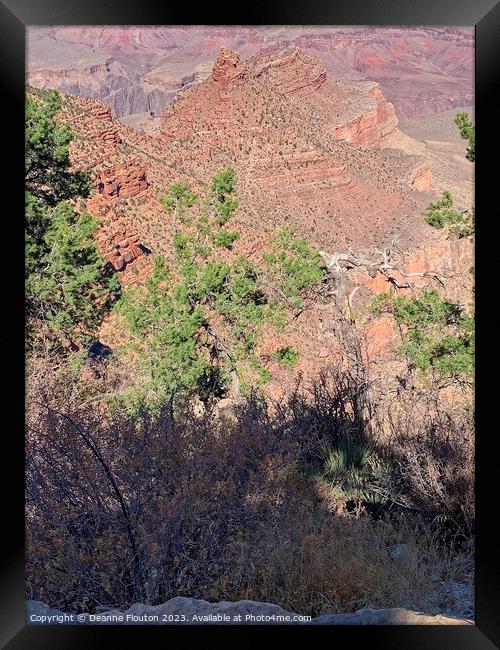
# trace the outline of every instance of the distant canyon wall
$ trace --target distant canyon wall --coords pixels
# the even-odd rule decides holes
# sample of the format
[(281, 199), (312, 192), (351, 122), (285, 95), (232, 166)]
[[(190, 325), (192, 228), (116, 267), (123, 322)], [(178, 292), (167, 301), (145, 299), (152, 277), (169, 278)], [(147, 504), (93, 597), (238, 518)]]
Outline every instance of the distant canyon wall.
[(295, 46), (319, 56), (331, 78), (351, 81), (376, 80), (400, 118), (414, 119), (451, 108), (459, 108), (473, 104), (473, 76), (474, 44), (472, 28), (294, 27), (227, 27), (175, 27), (165, 28), (131, 27), (37, 27), (28, 29), (28, 60), (26, 78), (27, 83), (37, 88), (54, 88), (71, 94), (103, 100), (111, 107), (116, 118), (141, 113), (158, 114), (173, 102), (178, 92), (206, 79), (221, 47), (236, 48), (245, 59), (261, 52)]

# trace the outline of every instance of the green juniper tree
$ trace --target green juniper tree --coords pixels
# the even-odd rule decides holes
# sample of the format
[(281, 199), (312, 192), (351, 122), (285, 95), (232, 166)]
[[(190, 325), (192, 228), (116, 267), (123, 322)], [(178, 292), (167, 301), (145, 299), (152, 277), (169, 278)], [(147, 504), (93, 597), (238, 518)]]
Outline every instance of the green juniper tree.
[(474, 357), (475, 343), (474, 318), (468, 314), (458, 305), (441, 296), (436, 289), (423, 289), (416, 299), (389, 293), (379, 294), (372, 303), (372, 308), (375, 314), (388, 313), (393, 315), (401, 330), (403, 342), (398, 351), (407, 358), (410, 366), (423, 372), (433, 372), (438, 378), (451, 378), (468, 383), (472, 379), (474, 372)]
[(89, 188), (88, 174), (70, 171), (69, 146), (72, 136), (67, 127), (58, 123), (54, 117), (61, 105), (60, 96), (54, 91), (34, 97), (28, 96), (26, 102), (26, 137), (25, 264), (26, 309), (28, 318), (27, 343), (30, 348), (36, 345), (41, 333), (53, 348), (89, 342), (95, 334), (105, 312), (118, 291), (119, 285), (109, 266), (99, 254), (93, 237), (97, 224), (88, 213), (78, 213), (73, 206), (73, 200), (87, 196)]
[(172, 218), (171, 226), (173, 231), (177, 232), (177, 225), (178, 221), (185, 222), (188, 214), (188, 208), (191, 208), (196, 202), (197, 196), (186, 183), (178, 182), (171, 185), (166, 195), (161, 198), (160, 200), (166, 211)]
[(451, 231), (459, 237), (468, 237), (474, 234), (475, 227), (474, 220), (474, 207), (470, 210), (458, 210), (453, 207), (453, 199), (451, 193), (445, 190), (439, 200), (435, 203), (429, 204), (426, 210), (425, 219), (427, 223), (437, 229), (442, 229), (445, 225), (449, 226)]
[(264, 256), (264, 260), (270, 280), (286, 298), (289, 305), (295, 308), (301, 308), (303, 303), (303, 296), (308, 290), (325, 282), (327, 275), (326, 267), (318, 251), (313, 248), (306, 239), (297, 236), (295, 228), (282, 228), (271, 241), (271, 252)]
[[(133, 410), (141, 405), (153, 413), (161, 403), (169, 403), (173, 413), (178, 399), (195, 394), (204, 399), (216, 394), (223, 394), (230, 378), (235, 373), (249, 386), (254, 380), (258, 385), (271, 379), (269, 373), (261, 364), (255, 350), (261, 328), (265, 324), (282, 329), (286, 321), (286, 308), (301, 307), (304, 293), (325, 280), (326, 270), (319, 253), (290, 230), (281, 231), (273, 241), (272, 250), (260, 266), (242, 256), (237, 256), (231, 261), (217, 260), (217, 246), (230, 248), (239, 234), (223, 229), (238, 204), (235, 194), (236, 180), (233, 168), (226, 168), (215, 175), (196, 219), (188, 210), (194, 206), (193, 193), (187, 185), (173, 184), (162, 201), (168, 211), (174, 197), (178, 206), (180, 201), (185, 211), (183, 227), (174, 234), (173, 247), (177, 257), (175, 268), (168, 269), (162, 256), (155, 259), (155, 271), (144, 287), (126, 290), (117, 305), (117, 310), (127, 322), (143, 365), (144, 375), (123, 398), (122, 405)], [(293, 368), (299, 355), (293, 348), (284, 348), (279, 356), (279, 362)], [(247, 372), (254, 378), (247, 382)]]
[(26, 191), (47, 206), (55, 206), (59, 201), (80, 196), (87, 196), (89, 189), (89, 175), (84, 172), (70, 172), (69, 145), (73, 137), (67, 125), (58, 123), (55, 119), (55, 115), (61, 107), (61, 97), (56, 91), (51, 91), (39, 97), (26, 97), (25, 126), (25, 187)]
[(45, 323), (49, 326), (51, 334), (58, 342), (87, 343), (96, 332), (104, 312), (118, 288), (116, 278), (99, 254), (93, 237), (97, 224), (88, 213), (77, 213), (67, 201), (62, 201), (50, 213), (50, 222), (44, 236), (45, 251), (40, 255), (35, 248), (31, 248), (27, 260), (26, 292), (28, 304), (28, 312), (36, 321)]
[(474, 163), (475, 159), (475, 129), (468, 114), (465, 111), (457, 114), (454, 121), (458, 128), (461, 136), (463, 139), (468, 140), (469, 144), (466, 155), (467, 159)]

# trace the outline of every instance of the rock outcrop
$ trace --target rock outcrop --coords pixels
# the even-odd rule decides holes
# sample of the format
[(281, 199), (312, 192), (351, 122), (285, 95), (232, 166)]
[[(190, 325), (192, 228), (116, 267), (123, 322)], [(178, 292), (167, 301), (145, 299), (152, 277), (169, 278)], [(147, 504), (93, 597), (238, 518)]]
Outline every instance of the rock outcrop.
[(398, 122), (393, 105), (386, 100), (378, 83), (350, 83), (340, 82), (330, 75), (319, 57), (296, 47), (288, 47), (283, 50), (275, 50), (269, 53), (258, 55), (249, 61), (249, 74), (271, 87), (276, 92), (299, 98), (301, 102), (309, 103), (333, 137), (369, 147), (380, 146), (397, 128)]
[(326, 80), (327, 74), (325, 67), (319, 57), (308, 53), (296, 47), (288, 47), (280, 52), (278, 56), (274, 52), (256, 57), (252, 70), (252, 75), (257, 78), (264, 77), (275, 87), (278, 92), (289, 94), (299, 93), (306, 94), (320, 89)]
[(421, 613), (401, 608), (383, 609), (362, 609), (353, 613), (339, 614), (326, 614), (310, 620), (301, 615), (283, 609), (275, 604), (244, 600), (236, 602), (225, 601), (214, 603), (192, 598), (176, 597), (163, 604), (152, 606), (135, 603), (127, 611), (111, 610), (103, 611), (98, 614), (72, 614), (53, 609), (39, 601), (26, 601), (26, 622), (36, 624), (130, 624), (134, 625), (181, 624), (193, 625), (198, 624), (263, 625), (286, 624), (355, 625), (472, 625), (471, 620)]
[(243, 77), (246, 71), (246, 65), (241, 62), (239, 54), (227, 48), (222, 48), (214, 64), (212, 72), (212, 78), (215, 83), (224, 85), (232, 82)]
[(287, 157), (287, 165), (280, 168), (271, 157), (261, 157), (255, 169), (255, 179), (259, 182), (269, 186), (275, 186), (282, 196), (294, 191), (294, 183), (301, 184), (300, 195), (305, 198), (308, 194), (308, 189), (313, 193), (319, 191), (326, 191), (341, 188), (347, 190), (355, 186), (355, 181), (349, 176), (345, 165), (336, 164), (330, 157), (317, 151), (312, 150), (293, 154)]
[(108, 197), (119, 198), (130, 198), (138, 195), (148, 188), (148, 183), (144, 166), (137, 160), (131, 160), (125, 163), (120, 163), (109, 168), (99, 171), (97, 182), (99, 193), (103, 194)]
[[(363, 239), (385, 230), (391, 221), (411, 212), (424, 207), (423, 200), (414, 196), (429, 188), (432, 178), (430, 167), (423, 157), (412, 153), (420, 150), (415, 142), (399, 133), (394, 108), (384, 97), (378, 84), (371, 82), (350, 83), (333, 79), (317, 56), (293, 47), (264, 52), (243, 62), (237, 53), (225, 48), (220, 52), (210, 77), (200, 84), (178, 95), (177, 101), (162, 113), (159, 139), (170, 162), (208, 181), (211, 174), (229, 164), (237, 170), (241, 195), (260, 217), (260, 225), (275, 224), (273, 213), (286, 214), (294, 221), (304, 225), (305, 234), (323, 241)], [(359, 214), (365, 214), (367, 219), (359, 220)]]
[(122, 230), (111, 235), (100, 238), (101, 249), (105, 257), (113, 266), (116, 271), (123, 271), (126, 267), (126, 265), (132, 262), (145, 253), (140, 244), (140, 236), (136, 233), (129, 233)]
[(121, 141), (117, 125), (113, 122), (111, 108), (100, 102), (92, 101), (87, 103), (89, 107), (89, 113), (95, 118), (100, 128), (96, 136), (100, 140), (106, 144), (113, 145), (119, 144)]
[(332, 135), (337, 139), (341, 139), (368, 147), (381, 146), (397, 130), (398, 122), (393, 105), (386, 100), (382, 94), (379, 84), (373, 84), (366, 87), (366, 97), (357, 95), (357, 101), (350, 105), (349, 110), (356, 113), (351, 117), (345, 116), (340, 118), (335, 126), (331, 130)]
[(416, 165), (411, 171), (410, 180), (410, 184), (412, 188), (418, 191), (427, 191), (431, 188), (432, 182), (432, 170), (430, 162), (425, 160)]

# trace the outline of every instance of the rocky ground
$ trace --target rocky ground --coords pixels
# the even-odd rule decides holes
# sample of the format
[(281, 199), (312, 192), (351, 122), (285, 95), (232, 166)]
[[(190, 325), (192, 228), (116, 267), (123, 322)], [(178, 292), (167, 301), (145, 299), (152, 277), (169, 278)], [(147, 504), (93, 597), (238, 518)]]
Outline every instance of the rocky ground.
[[(447, 189), (451, 191), (457, 206), (463, 209), (469, 208), (473, 204), (474, 184), (474, 168), (465, 157), (467, 144), (461, 137), (455, 124), (454, 119), (458, 111), (457, 109), (451, 109), (416, 120), (400, 122), (400, 127), (406, 134), (426, 145), (423, 154), (430, 162), (433, 170), (433, 183), (435, 188), (440, 191)], [(473, 107), (462, 109), (473, 117)]]

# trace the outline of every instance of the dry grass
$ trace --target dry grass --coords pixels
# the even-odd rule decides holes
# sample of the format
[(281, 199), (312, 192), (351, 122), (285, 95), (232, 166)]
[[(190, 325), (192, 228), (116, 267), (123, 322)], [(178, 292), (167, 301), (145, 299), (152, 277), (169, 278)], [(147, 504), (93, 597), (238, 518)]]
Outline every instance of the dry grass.
[[(440, 612), (439, 582), (444, 579), (470, 582), (471, 558), (457, 543), (472, 535), (473, 511), (468, 500), (472, 490), (471, 447), (463, 444), (464, 422), (442, 419), (441, 426), (393, 436), (391, 455), (369, 438), (354, 413), (352, 380), (334, 372), (321, 378), (312, 402), (298, 392), (289, 403), (271, 411), (255, 397), (237, 408), (230, 419), (215, 418), (213, 412), (195, 415), (187, 407), (173, 422), (167, 412), (155, 421), (143, 412), (132, 418), (119, 413), (107, 416), (98, 396), (114, 392), (112, 371), (68, 373), (67, 369), (54, 370), (32, 363), (28, 385), (27, 490), (27, 595), (59, 608), (93, 610), (103, 606), (125, 607), (133, 602), (156, 604), (178, 595), (203, 598), (211, 601), (249, 599), (279, 603), (289, 609), (311, 615), (369, 607), (401, 606), (429, 612)], [(346, 436), (359, 440), (391, 461), (394, 477), (382, 485), (389, 497), (375, 518), (368, 513), (361, 500), (338, 499), (338, 485), (320, 472), (326, 451), (337, 446)], [(407, 558), (392, 560), (387, 547), (397, 544), (407, 544)], [(447, 513), (443, 522), (435, 512)]]

